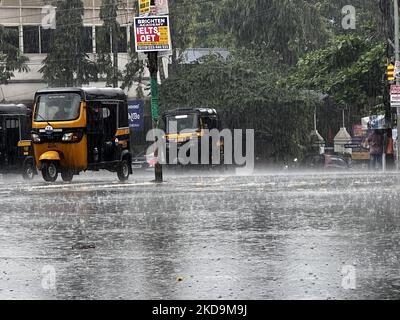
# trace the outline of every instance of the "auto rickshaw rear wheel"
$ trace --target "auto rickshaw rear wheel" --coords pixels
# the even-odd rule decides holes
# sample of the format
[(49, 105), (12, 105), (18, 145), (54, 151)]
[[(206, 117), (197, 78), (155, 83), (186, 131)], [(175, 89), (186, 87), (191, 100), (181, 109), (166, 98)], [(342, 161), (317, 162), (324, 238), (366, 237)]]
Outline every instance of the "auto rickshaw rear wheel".
[(61, 172), (62, 181), (63, 180), (65, 182), (71, 182), (73, 179), (73, 171), (68, 169), (66, 169)]
[(31, 180), (33, 179), (35, 174), (35, 170), (33, 161), (29, 161), (24, 165), (23, 172), (23, 179), (26, 180)]
[(129, 162), (125, 159), (123, 159), (118, 167), (117, 172), (118, 177), (120, 181), (127, 181), (129, 178), (130, 173), (129, 166)]
[(42, 171), (42, 175), (44, 180), (48, 182), (54, 182), (57, 180), (58, 176), (57, 166), (55, 162), (53, 161), (47, 161), (43, 163), (41, 171)]

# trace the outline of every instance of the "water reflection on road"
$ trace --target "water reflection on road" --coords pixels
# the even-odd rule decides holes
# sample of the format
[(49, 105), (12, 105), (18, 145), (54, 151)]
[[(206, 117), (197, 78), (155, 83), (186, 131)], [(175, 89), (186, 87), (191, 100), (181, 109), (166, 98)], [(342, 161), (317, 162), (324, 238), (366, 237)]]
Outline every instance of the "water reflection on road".
[[(167, 176), (164, 184), (152, 184), (150, 176), (134, 178), (124, 184), (117, 182), (113, 174), (83, 175), (70, 184), (46, 184), (38, 178), (28, 184), (16, 177), (0, 180), (0, 298), (7, 299), (277, 299), (384, 299), (400, 297), (400, 211), (400, 175), (392, 174), (343, 173), (339, 174), (299, 174), (265, 174), (254, 176)], [(344, 266), (354, 267), (356, 288), (348, 291), (342, 286)], [(42, 283), (47, 274), (42, 274), (44, 265), (54, 267), (56, 279), (55, 289), (46, 290)]]

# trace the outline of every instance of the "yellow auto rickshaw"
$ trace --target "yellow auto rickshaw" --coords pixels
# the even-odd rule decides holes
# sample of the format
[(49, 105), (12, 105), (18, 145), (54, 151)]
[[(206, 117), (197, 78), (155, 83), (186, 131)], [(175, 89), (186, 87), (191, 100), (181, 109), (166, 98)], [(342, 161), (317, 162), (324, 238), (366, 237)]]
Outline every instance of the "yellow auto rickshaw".
[(14, 104), (0, 104), (0, 173), (22, 173), (24, 179), (29, 180), (33, 179), (36, 173), (32, 149), (32, 145), (30, 140), (31, 122), (31, 110), (23, 104), (16, 105)]
[(32, 131), (31, 135), (37, 168), (41, 170), (44, 181), (55, 182), (60, 172), (63, 181), (71, 181), (74, 175), (86, 170), (98, 171), (102, 169), (117, 172), (118, 178), (122, 181), (126, 181), (132, 172), (131, 164), (130, 139), (128, 117), (128, 107), (126, 94), (121, 89), (107, 88), (52, 88), (40, 90), (36, 93), (32, 121)]

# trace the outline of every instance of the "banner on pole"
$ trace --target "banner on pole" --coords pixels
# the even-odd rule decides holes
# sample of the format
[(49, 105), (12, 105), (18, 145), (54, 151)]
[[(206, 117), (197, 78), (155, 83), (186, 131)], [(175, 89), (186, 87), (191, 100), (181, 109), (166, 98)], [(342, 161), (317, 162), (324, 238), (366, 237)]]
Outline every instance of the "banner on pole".
[(150, 14), (151, 5), (151, 1), (149, 0), (138, 0), (139, 6), (139, 15), (142, 16)]
[(390, 89), (391, 105), (391, 107), (400, 107), (400, 86), (396, 85), (392, 85)]
[(169, 9), (168, 0), (155, 0), (156, 14), (159, 15), (168, 15), (169, 13)]
[(163, 51), (167, 51), (172, 50), (171, 39), (170, 34), (169, 17), (167, 16), (150, 16), (146, 17), (136, 17), (134, 22), (135, 40), (135, 48), (136, 52), (146, 52)]
[(132, 100), (128, 101), (128, 112), (129, 126), (132, 131), (144, 131), (144, 101), (140, 100)]
[(385, 115), (374, 115), (368, 117), (362, 118), (362, 126), (364, 130), (377, 129), (381, 130), (389, 128), (389, 124), (387, 122), (385, 118)]

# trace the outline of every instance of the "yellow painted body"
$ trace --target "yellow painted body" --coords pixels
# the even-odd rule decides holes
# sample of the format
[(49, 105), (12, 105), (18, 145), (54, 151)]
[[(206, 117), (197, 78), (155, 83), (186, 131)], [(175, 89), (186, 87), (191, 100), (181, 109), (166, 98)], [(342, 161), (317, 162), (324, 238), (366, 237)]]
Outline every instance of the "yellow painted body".
[[(40, 170), (43, 160), (51, 160), (60, 161), (61, 167), (65, 168), (74, 169), (77, 171), (82, 171), (86, 170), (88, 166), (87, 153), (87, 136), (85, 134), (79, 143), (62, 143), (64, 142), (49, 143), (33, 144), (34, 155), (37, 166)], [(61, 122), (55, 122), (51, 121), (50, 123), (54, 129), (81, 128), (85, 128), (87, 124), (86, 111), (86, 103), (82, 101), (80, 108), (80, 117), (76, 120)], [(45, 129), (48, 124), (47, 122), (35, 122), (33, 119), (32, 126), (33, 129)], [(36, 111), (36, 104), (34, 107), (34, 115)]]
[(200, 138), (204, 136), (204, 131), (202, 130), (199, 132), (182, 133), (172, 134), (167, 134), (165, 135), (165, 139), (170, 140), (177, 142), (181, 142), (186, 141), (190, 139)]
[(39, 158), (40, 163), (42, 161), (59, 161), (61, 160), (60, 153), (57, 151), (46, 151), (48, 152), (44, 152)]
[(52, 143), (34, 144), (34, 151), (35, 159), (39, 169), (43, 160), (49, 160), (60, 161), (61, 167), (65, 168), (76, 169), (77, 171), (81, 171), (86, 170), (88, 165), (87, 156), (87, 139), (85, 135), (81, 141), (82, 142), (76, 143)]
[(30, 147), (32, 143), (30, 140), (22, 140), (18, 142), (18, 147)]
[(125, 135), (129, 135), (130, 133), (130, 129), (128, 128), (120, 128), (122, 129), (117, 129), (116, 136), (116, 137)]

